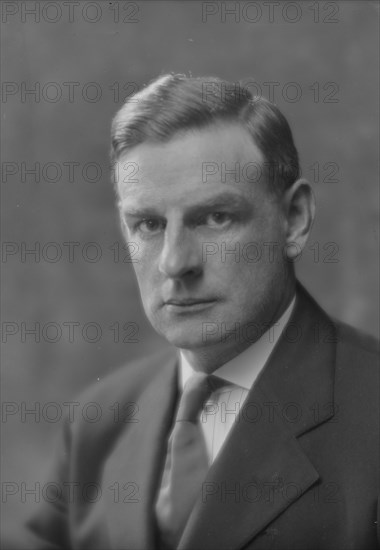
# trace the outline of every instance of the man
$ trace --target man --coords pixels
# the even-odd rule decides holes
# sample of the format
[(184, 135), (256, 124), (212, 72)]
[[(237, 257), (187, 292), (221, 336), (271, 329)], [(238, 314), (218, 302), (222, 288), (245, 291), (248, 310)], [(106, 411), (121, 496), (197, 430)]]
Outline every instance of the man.
[(136, 251), (134, 265), (144, 309), (154, 328), (172, 344), (173, 349), (122, 369), (82, 396), (82, 403), (96, 402), (104, 413), (98, 423), (68, 422), (54, 472), (49, 479), (68, 489), (57, 498), (46, 499), (40, 514), (30, 522), (30, 548), (131, 549), (178, 548), (182, 550), (246, 549), (309, 550), (377, 549), (378, 369), (373, 341), (352, 328), (331, 320), (296, 280), (293, 264), (305, 245), (314, 219), (314, 198), (310, 186), (300, 175), (297, 153), (288, 123), (278, 109), (266, 100), (252, 97), (248, 91), (215, 78), (188, 78), (179, 74), (162, 76), (126, 102), (113, 121), (112, 141), (123, 235)]

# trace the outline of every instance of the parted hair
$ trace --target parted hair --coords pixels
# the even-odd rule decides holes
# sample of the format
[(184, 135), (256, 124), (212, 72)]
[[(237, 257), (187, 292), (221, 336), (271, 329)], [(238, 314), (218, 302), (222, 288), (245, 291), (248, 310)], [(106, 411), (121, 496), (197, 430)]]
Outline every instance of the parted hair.
[(111, 156), (114, 163), (133, 148), (143, 143), (160, 143), (169, 141), (178, 134), (190, 130), (203, 129), (214, 124), (216, 132), (218, 127), (215, 123), (239, 123), (246, 129), (265, 159), (263, 170), (269, 185), (276, 194), (281, 194), (300, 177), (299, 161), (290, 126), (278, 107), (263, 97), (253, 96), (246, 86), (239, 83), (228, 82), (217, 77), (188, 77), (182, 74), (166, 74), (155, 79), (148, 85), (126, 100), (112, 121), (111, 134)]

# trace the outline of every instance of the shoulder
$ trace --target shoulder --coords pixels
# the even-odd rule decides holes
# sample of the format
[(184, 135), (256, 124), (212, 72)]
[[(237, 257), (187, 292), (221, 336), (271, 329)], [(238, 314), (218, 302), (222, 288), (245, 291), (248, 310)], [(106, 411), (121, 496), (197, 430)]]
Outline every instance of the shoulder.
[(375, 385), (379, 371), (379, 341), (365, 332), (335, 318), (330, 316), (300, 283), (298, 289), (300, 318), (305, 326), (308, 322), (312, 328), (319, 327), (318, 335), (314, 334), (314, 338), (318, 336), (318, 348), (329, 348), (331, 356), (335, 357), (337, 373), (345, 373), (345, 377), (351, 377), (353, 381), (356, 376), (368, 384), (371, 379)]
[(303, 290), (302, 295), (306, 305), (304, 309), (312, 323), (312, 318), (321, 326), (320, 337), (314, 345), (314, 352), (318, 357), (318, 370), (320, 374), (329, 360), (335, 366), (331, 372), (333, 387), (334, 402), (339, 410), (339, 418), (342, 428), (353, 430), (355, 426), (363, 434), (367, 434), (369, 429), (377, 429), (379, 418), (379, 378), (380, 374), (379, 361), (379, 342), (375, 338), (361, 330), (328, 315), (320, 305)]
[(337, 353), (352, 353), (356, 356), (359, 355), (367, 358), (369, 361), (376, 362), (379, 355), (379, 341), (374, 337), (361, 330), (331, 316), (324, 310), (315, 298), (311, 296), (307, 290), (298, 282), (298, 296), (300, 308), (307, 318), (316, 321), (318, 327), (326, 328), (326, 342), (335, 343), (337, 346)]
[(150, 355), (135, 360), (117, 369), (114, 373), (106, 375), (105, 377), (92, 384), (79, 395), (78, 399), (83, 400), (109, 401), (110, 395), (115, 400), (123, 398), (124, 400), (129, 398), (136, 397), (150, 384), (159, 376), (163, 369), (176, 363), (177, 359), (177, 353), (175, 348), (166, 347)]
[(158, 378), (168, 371), (174, 371), (177, 361), (177, 353), (175, 348), (166, 348), (151, 355), (134, 361), (121, 368), (97, 382), (92, 384), (75, 398), (75, 412), (74, 417), (68, 424), (69, 431), (68, 436), (75, 441), (86, 442), (90, 446), (105, 437), (107, 441), (120, 431), (133, 424), (135, 415), (143, 393), (157, 383)]
[(379, 361), (379, 343), (376, 339), (360, 330), (341, 322), (336, 322), (337, 337), (336, 360), (336, 373), (335, 380), (337, 389), (340, 388), (345, 395), (349, 396), (352, 406), (358, 401), (361, 407), (371, 406), (375, 411), (379, 400), (379, 378), (380, 374)]
[(361, 330), (340, 321), (335, 321), (337, 332), (337, 340), (340, 345), (351, 351), (367, 356), (373, 360), (377, 359), (379, 355), (379, 340)]
[(379, 341), (372, 336), (360, 330), (340, 321), (335, 322), (337, 337), (337, 358), (338, 368), (343, 368), (344, 364), (348, 368), (360, 369), (363, 376), (366, 370), (371, 371), (374, 376), (378, 376), (379, 368)]

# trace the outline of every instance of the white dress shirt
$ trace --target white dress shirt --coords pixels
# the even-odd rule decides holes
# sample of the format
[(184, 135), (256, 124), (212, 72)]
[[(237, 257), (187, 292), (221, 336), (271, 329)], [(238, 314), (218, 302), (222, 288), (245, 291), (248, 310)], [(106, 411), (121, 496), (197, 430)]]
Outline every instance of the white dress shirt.
[[(227, 385), (212, 393), (204, 408), (200, 418), (202, 428), (205, 438), (210, 464), (214, 461), (227, 437), (252, 386), (256, 380), (260, 372), (264, 367), (280, 336), (288, 322), (294, 308), (295, 300), (295, 295), (290, 304), (279, 320), (254, 343), (240, 354), (214, 371), (212, 374), (227, 381)], [(195, 371), (180, 351), (180, 387), (182, 391), (186, 381)]]

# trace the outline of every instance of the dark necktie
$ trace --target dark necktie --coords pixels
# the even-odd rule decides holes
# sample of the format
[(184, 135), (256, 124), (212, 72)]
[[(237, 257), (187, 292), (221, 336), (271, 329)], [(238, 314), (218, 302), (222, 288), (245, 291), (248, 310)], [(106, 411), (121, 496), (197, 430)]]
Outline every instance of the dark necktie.
[(209, 464), (205, 439), (198, 418), (205, 402), (218, 385), (216, 377), (208, 376), (203, 373), (195, 373), (186, 383), (181, 397), (175, 424), (168, 443), (168, 450), (161, 487), (156, 505), (156, 515), (161, 535), (162, 542), (172, 548), (176, 548), (201, 488), (209, 468)]

